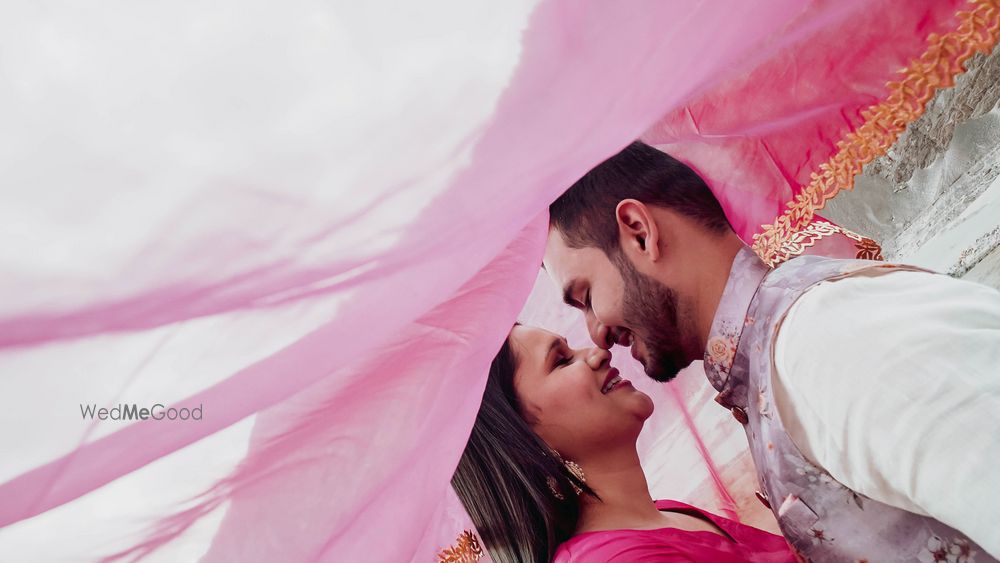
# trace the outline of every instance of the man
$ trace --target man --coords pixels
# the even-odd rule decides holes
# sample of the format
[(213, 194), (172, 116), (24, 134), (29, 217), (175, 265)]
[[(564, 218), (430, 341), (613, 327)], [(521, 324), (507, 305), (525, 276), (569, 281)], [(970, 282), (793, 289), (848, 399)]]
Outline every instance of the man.
[(745, 428), (764, 496), (790, 543), (811, 561), (971, 561), (1000, 556), (1000, 294), (993, 289), (907, 266), (810, 256), (796, 258), (770, 271), (731, 229), (720, 205), (703, 181), (689, 167), (638, 141), (587, 173), (550, 207), (551, 223), (544, 264), (569, 304), (583, 311), (592, 338), (598, 346), (627, 345), (652, 379), (668, 381), (693, 360), (704, 359), (707, 377), (720, 394), (717, 398)]

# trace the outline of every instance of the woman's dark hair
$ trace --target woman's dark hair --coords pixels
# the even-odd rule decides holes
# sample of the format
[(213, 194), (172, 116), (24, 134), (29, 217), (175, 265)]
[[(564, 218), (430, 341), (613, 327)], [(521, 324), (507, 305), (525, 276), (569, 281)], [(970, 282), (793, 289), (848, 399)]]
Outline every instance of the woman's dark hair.
[[(508, 337), (491, 364), (482, 403), (467, 444), (452, 480), (453, 487), (473, 522), (490, 556), (496, 563), (549, 563), (558, 545), (573, 535), (579, 518), (580, 503), (574, 486), (596, 497), (592, 490), (570, 473), (549, 447), (528, 425), (514, 389), (514, 375), (518, 361)], [(550, 483), (558, 490), (562, 501), (553, 492)]]

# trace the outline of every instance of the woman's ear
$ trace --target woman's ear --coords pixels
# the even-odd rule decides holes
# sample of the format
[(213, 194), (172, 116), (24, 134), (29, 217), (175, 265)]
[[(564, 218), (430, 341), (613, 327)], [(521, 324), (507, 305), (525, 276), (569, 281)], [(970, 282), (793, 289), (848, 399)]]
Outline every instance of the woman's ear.
[(616, 219), (619, 229), (620, 243), (624, 253), (636, 263), (642, 260), (654, 262), (660, 258), (659, 237), (659, 230), (650, 210), (644, 203), (634, 199), (626, 199), (619, 202), (616, 208)]

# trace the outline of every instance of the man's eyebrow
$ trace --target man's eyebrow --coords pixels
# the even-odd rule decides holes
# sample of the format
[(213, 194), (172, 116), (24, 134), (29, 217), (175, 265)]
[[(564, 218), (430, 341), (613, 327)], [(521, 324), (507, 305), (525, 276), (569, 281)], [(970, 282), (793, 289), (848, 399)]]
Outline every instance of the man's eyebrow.
[(563, 292), (563, 300), (567, 305), (574, 306), (578, 305), (578, 302), (574, 299), (572, 295), (573, 291), (578, 283), (578, 279), (574, 278), (567, 283), (564, 287)]

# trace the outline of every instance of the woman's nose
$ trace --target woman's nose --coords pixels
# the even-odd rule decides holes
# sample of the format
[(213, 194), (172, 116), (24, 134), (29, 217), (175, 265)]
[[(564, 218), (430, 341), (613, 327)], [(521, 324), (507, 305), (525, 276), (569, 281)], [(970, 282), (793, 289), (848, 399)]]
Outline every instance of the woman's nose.
[(612, 356), (610, 351), (600, 348), (590, 348), (586, 355), (586, 360), (591, 369), (596, 370), (600, 369), (605, 363), (610, 363)]

